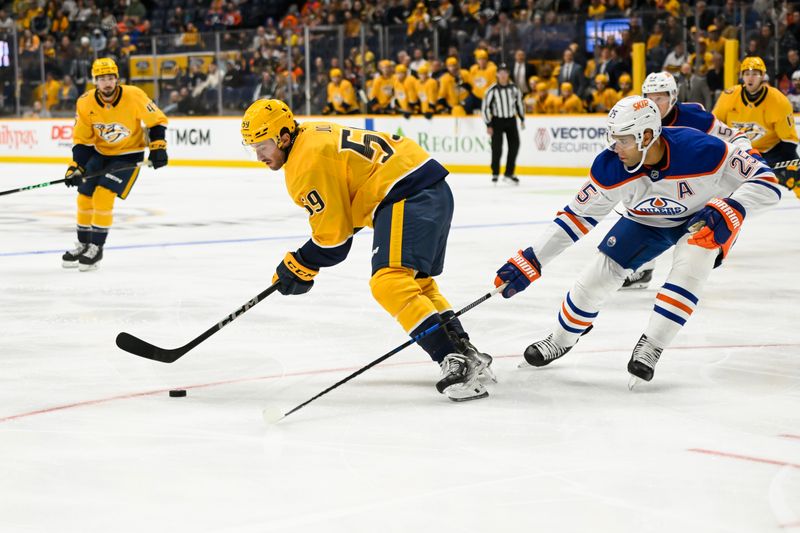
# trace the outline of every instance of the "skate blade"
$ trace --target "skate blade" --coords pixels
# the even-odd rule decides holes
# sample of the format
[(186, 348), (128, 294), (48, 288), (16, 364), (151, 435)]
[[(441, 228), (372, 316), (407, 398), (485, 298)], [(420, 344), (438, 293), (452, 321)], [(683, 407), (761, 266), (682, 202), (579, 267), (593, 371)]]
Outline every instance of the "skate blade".
[(99, 265), (96, 262), (95, 264), (89, 265), (79, 265), (79, 271), (82, 272), (88, 272), (92, 271), (97, 270)]
[(479, 377), (488, 379), (493, 383), (498, 383), (497, 377), (493, 371), (490, 367), (491, 366), (487, 366), (479, 373)]
[(628, 387), (630, 391), (632, 391), (641, 383), (645, 381), (635, 375), (631, 375), (628, 383)]
[(489, 394), (483, 385), (479, 383), (473, 383), (467, 386), (461, 385), (452, 385), (443, 391), (443, 392), (451, 401), (460, 402), (486, 398)]
[(77, 261), (72, 262), (70, 261), (62, 261), (62, 268), (69, 269), (79, 268), (78, 267), (79, 265)]
[(635, 290), (644, 289), (648, 287), (649, 286), (649, 282), (645, 282), (647, 283), (635, 283), (628, 286), (621, 287), (619, 290), (625, 291), (626, 290)]

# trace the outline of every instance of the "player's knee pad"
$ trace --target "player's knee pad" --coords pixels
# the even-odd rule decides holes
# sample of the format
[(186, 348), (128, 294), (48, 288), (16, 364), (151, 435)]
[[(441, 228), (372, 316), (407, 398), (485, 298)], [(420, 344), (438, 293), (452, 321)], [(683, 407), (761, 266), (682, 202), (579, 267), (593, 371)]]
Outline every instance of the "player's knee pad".
[(388, 313), (396, 319), (407, 332), (411, 330), (428, 317), (436, 312), (435, 306), (428, 298), (423, 295), (422, 290), (415, 279), (413, 270), (406, 268), (383, 268), (374, 273), (370, 281), (370, 287), (374, 298)]
[(686, 280), (691, 280), (697, 282), (705, 281), (714, 267), (718, 257), (721, 253), (718, 248), (709, 249), (689, 244), (688, 245), (688, 236), (679, 241), (675, 248), (673, 259), (673, 265), (668, 277), (671, 282)]
[(452, 309), (452, 307), (445, 297), (440, 292), (437, 284), (434, 278), (430, 277), (426, 278), (420, 278), (415, 280), (421, 289), (424, 296), (428, 298), (433, 304), (438, 312), (442, 313), (443, 312)]
[(113, 222), (113, 208), (116, 197), (116, 193), (102, 186), (98, 186), (95, 190), (92, 199), (94, 210), (94, 214), (92, 218), (92, 225), (100, 227), (110, 227)]
[(630, 270), (624, 268), (611, 258), (602, 253), (598, 253), (595, 258), (580, 274), (571, 292), (573, 299), (580, 299), (582, 304), (592, 307), (599, 307), (609, 295), (615, 293), (625, 280)]
[(77, 196), (77, 224), (80, 226), (87, 226), (91, 225), (94, 211), (92, 197), (79, 193)]

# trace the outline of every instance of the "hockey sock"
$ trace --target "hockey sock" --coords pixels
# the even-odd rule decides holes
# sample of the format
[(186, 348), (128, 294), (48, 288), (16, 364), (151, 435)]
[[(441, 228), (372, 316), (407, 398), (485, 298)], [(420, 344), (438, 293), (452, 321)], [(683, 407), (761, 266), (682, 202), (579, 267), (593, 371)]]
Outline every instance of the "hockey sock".
[(688, 244), (685, 238), (676, 245), (672, 269), (666, 281), (657, 294), (655, 304), (645, 334), (653, 343), (662, 348), (669, 345), (689, 318), (698, 304), (700, 293), (712, 269), (718, 253), (717, 249), (711, 250)]
[[(429, 355), (434, 362), (441, 363), (447, 354), (456, 353), (460, 353), (448, 335), (446, 329), (441, 327), (433, 332), (421, 338), (417, 342)], [(413, 337), (442, 321), (440, 315), (436, 314), (427, 318), (418, 326), (408, 333)]]
[(557, 324), (553, 336), (553, 340), (557, 345), (567, 347), (573, 346), (579, 338), (592, 324), (608, 297), (616, 292), (625, 280), (628, 271), (611, 259), (603, 254), (598, 254), (597, 259), (584, 269), (563, 301), (557, 319)]
[(77, 196), (77, 234), (79, 242), (86, 244), (91, 242), (91, 224), (94, 211), (93, 205), (91, 197), (79, 193)]
[(94, 213), (92, 219), (92, 233), (91, 242), (99, 246), (104, 246), (108, 232), (113, 222), (113, 209), (116, 193), (99, 185), (95, 190), (92, 198)]
[(442, 313), (449, 310), (452, 310), (452, 307), (445, 297), (440, 293), (438, 285), (434, 278), (429, 277), (427, 278), (417, 278), (416, 282), (420, 287), (424, 296), (426, 296), (433, 304), (439, 313)]
[[(440, 321), (440, 316), (433, 302), (422, 293), (422, 289), (415, 279), (413, 270), (401, 267), (397, 268), (388, 267), (381, 269), (373, 275), (370, 281), (373, 297), (390, 315), (394, 317), (411, 336), (415, 336)], [(441, 362), (445, 355), (457, 351), (442, 327), (429, 335), (420, 339), (419, 344), (431, 357), (434, 361)]]

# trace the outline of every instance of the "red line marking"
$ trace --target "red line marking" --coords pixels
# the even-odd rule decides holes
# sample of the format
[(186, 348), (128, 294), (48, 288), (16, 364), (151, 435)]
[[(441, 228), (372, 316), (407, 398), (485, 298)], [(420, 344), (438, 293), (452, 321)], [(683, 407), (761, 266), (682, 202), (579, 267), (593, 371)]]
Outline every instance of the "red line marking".
[[(167, 392), (173, 389), (198, 389), (224, 385), (281, 378), (313, 375), (347, 371), (352, 372), (362, 367), (360, 366), (345, 367), (304, 371), (264, 376), (240, 378), (200, 384), (139, 392), (71, 403), (0, 417), (0, 424), (17, 419), (69, 409), (112, 402), (118, 400), (122, 400), (155, 395)], [(668, 348), (672, 350), (718, 349), (737, 348), (792, 347), (799, 347), (799, 343), (776, 343), (774, 344), (743, 344), (696, 346), (676, 346)], [(385, 363), (381, 367), (392, 367), (427, 364), (431, 361), (413, 361), (411, 362)], [(628, 349), (614, 348), (593, 350), (582, 350), (583, 353), (602, 353), (623, 351)], [(519, 358), (521, 354), (495, 356), (496, 359)], [(787, 438), (800, 438), (800, 436), (791, 435)]]
[(800, 527), (800, 521), (799, 521), (791, 523), (784, 524), (780, 524), (779, 527), (781, 528), (791, 528)]
[(717, 456), (722, 457), (731, 458), (780, 466), (787, 466), (800, 469), (800, 464), (791, 463), (783, 461), (768, 459), (719, 451), (693, 448), (686, 451)]
[(800, 435), (786, 434), (780, 434), (779, 437), (785, 438), (796, 439), (800, 439)]

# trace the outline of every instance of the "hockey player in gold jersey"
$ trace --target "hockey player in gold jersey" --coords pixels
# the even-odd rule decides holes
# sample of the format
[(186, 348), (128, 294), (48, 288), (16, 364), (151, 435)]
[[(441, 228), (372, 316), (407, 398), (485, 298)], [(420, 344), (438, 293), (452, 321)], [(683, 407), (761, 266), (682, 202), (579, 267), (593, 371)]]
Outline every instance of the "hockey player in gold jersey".
[(329, 73), (331, 81), (327, 84), (327, 103), (322, 114), (356, 114), (360, 112), (358, 105), (354, 88), (352, 84), (349, 80), (343, 78), (343, 74), (340, 68), (332, 68)]
[[(155, 169), (166, 165), (168, 160), (165, 139), (167, 118), (142, 90), (136, 87), (118, 84), (118, 66), (109, 58), (99, 58), (93, 62), (92, 73), (96, 89), (85, 93), (78, 99), (73, 137), (72, 160), (67, 170), (65, 183), (68, 187), (77, 186), (77, 246), (62, 256), (62, 265), (66, 268), (79, 267), (80, 271), (95, 270), (103, 255), (103, 247), (113, 220), (113, 208), (116, 197), (126, 199), (138, 176), (137, 164), (143, 161), (145, 148), (149, 146), (149, 161)], [(96, 174), (102, 171), (106, 173), (96, 178), (82, 179), (85, 174)], [(143, 129), (142, 122), (149, 129), (148, 136)]]
[(766, 66), (760, 57), (747, 57), (741, 61), (740, 72), (743, 82), (724, 91), (720, 96), (713, 110), (713, 114), (721, 121), (735, 129), (745, 131), (752, 142), (752, 146), (761, 153), (768, 164), (775, 170), (781, 184), (794, 191), (800, 198), (800, 184), (797, 179), (798, 155), (797, 151), (798, 139), (792, 107), (787, 97), (777, 89), (765, 83)]
[[(258, 160), (274, 171), (283, 168), (288, 192), (293, 201), (308, 212), (311, 238), (296, 251), (288, 252), (277, 268), (273, 279), (282, 295), (303, 294), (310, 290), (320, 269), (338, 264), (348, 255), (355, 232), (364, 227), (374, 227), (371, 286), (373, 297), (412, 337), (453, 315), (451, 306), (440, 292), (433, 277), (441, 273), (453, 210), (453, 197), (445, 179), (449, 172), (411, 139), (324, 122), (310, 122), (298, 125), (289, 107), (282, 101), (261, 99), (253, 103), (244, 114), (241, 129), (243, 142), (254, 150)], [(458, 319), (453, 319), (447, 325), (420, 339), (418, 344), (441, 366), (442, 376), (436, 388), (455, 401), (486, 397), (488, 393), (478, 379), (480, 373), (490, 375), (491, 357), (475, 350)]]

